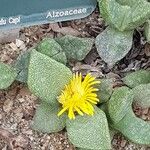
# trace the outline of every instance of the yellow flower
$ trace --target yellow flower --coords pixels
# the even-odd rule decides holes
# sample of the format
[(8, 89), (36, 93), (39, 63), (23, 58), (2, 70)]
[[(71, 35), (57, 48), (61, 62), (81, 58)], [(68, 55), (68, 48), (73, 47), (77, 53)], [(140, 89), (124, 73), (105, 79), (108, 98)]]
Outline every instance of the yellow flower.
[(79, 74), (77, 73), (73, 75), (73, 78), (69, 84), (65, 86), (65, 87), (61, 94), (58, 98), (59, 103), (61, 103), (63, 108), (62, 109), (58, 114), (58, 116), (62, 115), (66, 110), (68, 113), (68, 117), (71, 119), (75, 119), (75, 114), (78, 113), (78, 114), (83, 116), (84, 113), (88, 115), (93, 115), (94, 113), (94, 109), (93, 105), (96, 105), (99, 101), (99, 99), (97, 97), (96, 91), (98, 91), (98, 89), (93, 87), (95, 84), (99, 84), (101, 82), (94, 79), (96, 78), (90, 75), (92, 74), (87, 74), (85, 78), (83, 80), (81, 73)]

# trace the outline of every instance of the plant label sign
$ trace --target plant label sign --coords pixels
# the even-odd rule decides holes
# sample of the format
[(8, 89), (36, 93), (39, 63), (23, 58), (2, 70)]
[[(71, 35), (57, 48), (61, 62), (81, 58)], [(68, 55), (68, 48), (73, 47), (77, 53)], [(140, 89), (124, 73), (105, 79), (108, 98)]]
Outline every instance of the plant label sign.
[(83, 18), (91, 14), (94, 10), (96, 6), (96, 0), (31, 0), (33, 1), (25, 0), (1, 0), (0, 3), (0, 29), (6, 29), (19, 28), (34, 25), (64, 21), (76, 19)]

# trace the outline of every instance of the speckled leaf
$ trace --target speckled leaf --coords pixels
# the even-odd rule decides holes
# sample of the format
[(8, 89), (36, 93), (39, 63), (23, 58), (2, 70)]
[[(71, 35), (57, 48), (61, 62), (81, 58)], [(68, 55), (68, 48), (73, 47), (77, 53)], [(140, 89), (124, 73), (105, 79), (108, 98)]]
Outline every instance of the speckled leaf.
[(145, 29), (144, 30), (146, 38), (146, 39), (150, 44), (150, 20), (148, 20), (145, 25)]
[(150, 83), (148, 84), (142, 84), (138, 86), (137, 85), (134, 89), (133, 87), (134, 98), (134, 102), (135, 101), (143, 107), (147, 108), (150, 107)]
[(55, 104), (58, 103), (56, 99), (58, 95), (59, 96), (61, 92), (61, 91), (68, 82), (70, 82), (72, 75), (71, 71), (64, 65), (54, 60), (49, 57), (34, 50), (31, 53), (29, 66), (28, 77), (28, 86), (31, 91), (33, 93), (44, 101)]
[(116, 0), (119, 4), (124, 5), (132, 6), (133, 5), (138, 1), (136, 0)]
[(102, 32), (102, 33), (97, 36), (95, 44), (98, 52), (101, 58), (110, 66), (112, 66), (117, 62), (123, 58), (128, 53), (132, 46), (133, 31), (129, 31), (121, 32), (109, 27), (107, 29)]
[(129, 109), (129, 106), (132, 104), (133, 100), (133, 94), (132, 90), (131, 90), (127, 87), (119, 87), (121, 88), (116, 88), (113, 93), (108, 103), (108, 109), (109, 115), (113, 123), (117, 123), (125, 116)]
[(115, 126), (116, 129), (118, 130), (125, 136), (130, 140), (135, 143), (146, 145), (149, 145), (150, 143), (150, 124), (149, 122), (145, 122), (145, 121), (141, 119), (136, 117), (133, 112), (132, 109), (131, 105), (129, 109), (129, 110), (125, 117), (117, 124)]
[(140, 71), (136, 71), (132, 73), (127, 74), (126, 77), (125, 77), (122, 79), (125, 84), (132, 88), (133, 88), (141, 84), (145, 84), (150, 83), (150, 71), (142, 70), (138, 70)]
[(99, 92), (98, 90), (97, 94), (100, 100), (100, 104), (101, 103), (108, 101), (113, 91), (113, 79), (101, 79), (100, 82), (101, 82), (98, 86)]
[(54, 39), (50, 38), (45, 38), (47, 39), (42, 40), (37, 47), (37, 51), (39, 51), (39, 52), (48, 56), (54, 59), (59, 62), (64, 63), (62, 64), (66, 64), (67, 60), (66, 56), (61, 47)]
[(69, 35), (67, 35), (61, 38), (57, 38), (56, 40), (61, 46), (64, 51), (65, 52), (68, 59), (83, 60), (90, 51), (94, 43), (94, 40), (90, 38), (82, 38), (76, 37)]
[(131, 11), (128, 15), (129, 19), (130, 18), (128, 23), (126, 29), (134, 29), (146, 22), (150, 17), (150, 9), (149, 9), (150, 7), (150, 3), (148, 2), (146, 1), (148, 0), (137, 0), (137, 2), (131, 7)]
[(52, 58), (57, 61), (65, 65), (66, 65), (67, 61), (66, 54), (63, 52), (59, 52), (59, 53), (51, 57)]
[(148, 19), (150, 18), (150, 3), (149, 3), (145, 0), (137, 0), (137, 2), (132, 4), (132, 6), (123, 5), (119, 4), (116, 0), (99, 0), (99, 5), (101, 13), (102, 16), (107, 23), (112, 26), (116, 28), (121, 31), (128, 30), (132, 30), (141, 25)]
[(127, 18), (125, 17), (130, 12), (130, 8), (129, 6), (125, 6), (121, 5), (120, 4), (115, 1), (117, 0), (99, 0), (99, 6), (101, 13), (101, 14), (103, 18), (109, 25), (113, 26), (119, 30), (123, 31), (125, 27), (121, 27), (125, 24), (122, 24), (126, 21), (123, 21)]
[(92, 116), (86, 116), (88, 115), (82, 116), (76, 116), (76, 119), (74, 120), (67, 120), (67, 132), (69, 139), (74, 146), (86, 149), (93, 149), (91, 150), (100, 149), (98, 150), (107, 149), (111, 149), (110, 138), (108, 126), (107, 120), (104, 112), (98, 108), (96, 108), (96, 111), (94, 115)]
[(66, 121), (66, 115), (61, 115), (63, 116), (59, 117), (57, 115), (60, 110), (59, 108), (55, 106), (55, 107), (50, 105), (46, 103), (42, 103), (37, 109), (36, 112), (35, 116), (34, 116), (32, 128), (35, 130), (46, 133), (51, 133), (60, 131), (65, 127)]
[(21, 82), (27, 83), (25, 82), (27, 82), (28, 72), (28, 68), (30, 57), (30, 51), (28, 51), (19, 56), (17, 60), (13, 66), (14, 66), (14, 69), (15, 67), (18, 73), (18, 75), (16, 79), (17, 80)]
[(0, 63), (0, 89), (5, 89), (9, 87), (14, 81), (17, 75), (17, 73), (15, 69), (14, 68), (2, 63)]

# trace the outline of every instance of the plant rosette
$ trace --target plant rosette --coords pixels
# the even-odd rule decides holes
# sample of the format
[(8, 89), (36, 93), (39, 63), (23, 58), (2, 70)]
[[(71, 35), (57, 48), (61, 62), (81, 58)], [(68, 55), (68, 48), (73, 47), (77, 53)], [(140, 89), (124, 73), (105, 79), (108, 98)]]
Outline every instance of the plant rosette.
[(41, 99), (41, 105), (37, 108), (36, 113), (34, 118), (33, 129), (43, 132), (50, 133), (57, 132), (62, 130), (66, 127), (67, 132), (69, 139), (73, 145), (80, 148), (91, 149), (110, 149), (110, 139), (108, 126), (107, 119), (105, 113), (96, 106), (99, 101), (96, 92), (98, 89), (93, 87), (100, 82), (96, 80), (89, 74), (83, 79), (81, 75), (77, 73), (73, 75), (69, 68), (45, 55), (33, 50), (31, 53), (28, 74), (28, 86), (31, 91), (32, 92)]
[[(45, 39), (34, 49), (32, 49), (18, 57), (17, 61), (11, 66), (1, 63), (0, 64), (0, 89), (6, 89), (16, 80), (26, 83), (33, 94), (35, 94), (41, 101), (40, 105), (37, 109), (33, 121), (32, 128), (40, 132), (49, 133), (58, 132), (66, 128), (69, 140), (76, 147), (83, 150), (102, 150), (111, 149), (110, 129), (112, 128), (119, 131), (129, 139), (134, 142), (139, 144), (150, 145), (150, 124), (135, 116), (132, 110), (132, 102), (135, 101), (143, 107), (150, 107), (150, 71), (142, 70), (129, 74), (128, 74), (122, 79), (126, 86), (120, 87), (114, 89), (113, 85), (114, 79), (101, 79), (101, 83), (90, 74), (88, 74), (83, 78), (80, 73), (73, 74), (66, 65), (68, 59), (83, 60), (90, 50), (93, 44), (93, 39), (85, 38), (78, 38), (70, 36), (66, 36), (59, 39)], [(110, 127), (108, 127), (108, 122)]]
[(0, 89), (5, 89), (9, 87), (15, 80), (26, 83), (31, 92), (41, 99), (40, 105), (37, 109), (33, 121), (32, 128), (37, 131), (47, 133), (51, 133), (58, 132), (62, 130), (66, 127), (67, 132), (70, 142), (76, 147), (84, 149), (89, 149), (93, 150), (98, 149), (111, 149), (111, 144), (108, 125), (107, 119), (105, 113), (95, 105), (100, 101), (97, 95), (98, 90), (95, 86), (101, 82), (99, 81), (89, 74), (88, 73), (84, 79), (80, 73), (73, 74), (70, 70), (66, 65), (68, 59), (83, 60), (88, 53), (91, 49), (93, 44), (93, 39), (85, 38), (81, 38), (69, 36), (64, 37), (55, 39), (45, 39), (41, 41), (35, 49), (31, 49), (27, 52), (18, 57), (17, 61), (10, 67), (10, 66), (0, 63), (0, 70), (1, 74), (0, 81)]
[(123, 80), (124, 82), (127, 86), (119, 87), (120, 88), (115, 88), (113, 93), (109, 101), (108, 102), (107, 107), (109, 122), (113, 128), (121, 132), (127, 138), (135, 143), (146, 145), (150, 145), (150, 123), (143, 120), (135, 116), (135, 115), (132, 109), (132, 103), (135, 102), (145, 108), (149, 108), (150, 106), (150, 71), (142, 70), (138, 71), (136, 71), (133, 73), (128, 74)]
[(127, 53), (131, 50), (133, 41), (133, 36), (134, 30), (145, 23), (144, 29), (145, 33), (146, 40), (150, 43), (150, 20), (149, 22), (150, 14), (150, 2), (146, 0), (98, 0), (100, 12), (101, 17), (102, 17), (109, 26), (101, 33), (96, 37), (95, 45), (96, 44), (97, 51), (100, 56), (108, 65), (108, 66), (112, 68), (115, 64), (127, 55)]

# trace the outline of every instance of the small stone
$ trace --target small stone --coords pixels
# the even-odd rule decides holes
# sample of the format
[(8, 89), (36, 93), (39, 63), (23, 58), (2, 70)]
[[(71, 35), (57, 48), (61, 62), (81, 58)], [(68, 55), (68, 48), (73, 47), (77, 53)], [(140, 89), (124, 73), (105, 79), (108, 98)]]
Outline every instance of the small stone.
[(21, 121), (23, 117), (23, 113), (16, 113), (15, 119), (17, 123), (21, 122)]
[(18, 101), (22, 103), (26, 100), (23, 98), (19, 98)]
[(23, 132), (24, 134), (31, 135), (33, 134), (32, 130), (28, 130), (28, 131)]
[(11, 117), (10, 120), (11, 123), (15, 120)]
[(143, 111), (143, 114), (148, 114), (149, 108), (145, 108)]
[(0, 120), (1, 120), (3, 116), (2, 115), (1, 113), (0, 115)]
[(3, 150), (7, 150), (7, 145), (6, 145), (1, 149)]
[(29, 139), (26, 137), (22, 135), (17, 136), (19, 137), (15, 137), (13, 144), (14, 144), (14, 147), (26, 148), (27, 147), (29, 143)]
[(16, 130), (18, 125), (17, 123), (14, 123), (11, 127), (12, 130)]
[(121, 142), (121, 147), (125, 147), (126, 143), (126, 141), (124, 140), (122, 141)]
[(24, 42), (22, 40), (18, 39), (16, 39), (16, 45), (18, 48), (22, 46), (23, 44), (24, 46)]
[(18, 49), (16, 45), (17, 44), (11, 43), (9, 45), (13, 50), (17, 50)]
[(22, 88), (19, 93), (22, 97), (23, 96), (30, 95), (31, 93), (28, 88), (24, 88), (26, 87)]
[(147, 116), (143, 115), (140, 117), (144, 120), (148, 119), (147, 118)]
[(22, 108), (16, 108), (14, 111), (15, 114), (21, 113), (22, 112)]
[(34, 139), (32, 136), (30, 137), (29, 137), (32, 142)]
[(9, 110), (11, 110), (13, 105), (13, 101), (9, 99), (5, 101), (3, 106), (3, 110), (7, 113), (11, 111)]

